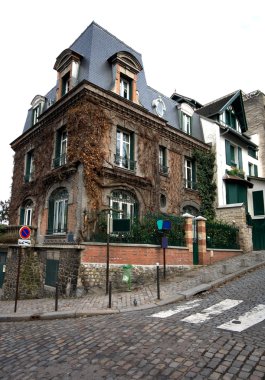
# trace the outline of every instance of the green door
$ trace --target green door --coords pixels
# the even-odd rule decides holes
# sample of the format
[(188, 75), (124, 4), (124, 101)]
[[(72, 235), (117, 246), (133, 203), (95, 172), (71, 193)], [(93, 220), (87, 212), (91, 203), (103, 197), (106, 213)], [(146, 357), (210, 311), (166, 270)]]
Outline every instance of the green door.
[(198, 265), (199, 263), (198, 246), (198, 241), (197, 226), (197, 222), (195, 218), (193, 220), (193, 265)]
[(253, 250), (264, 250), (265, 248), (265, 223), (264, 219), (258, 220), (254, 220), (256, 219), (252, 220), (253, 226), (252, 230)]
[(2, 288), (4, 281), (5, 274), (6, 262), (7, 253), (3, 252), (0, 252), (0, 288)]

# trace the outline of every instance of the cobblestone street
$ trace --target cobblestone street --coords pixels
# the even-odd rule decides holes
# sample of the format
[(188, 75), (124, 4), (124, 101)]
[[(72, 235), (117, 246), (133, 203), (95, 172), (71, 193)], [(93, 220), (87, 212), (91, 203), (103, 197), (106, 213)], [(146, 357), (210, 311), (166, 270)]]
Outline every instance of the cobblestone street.
[[(260, 268), (224, 285), (187, 300), (178, 303), (146, 310), (85, 318), (47, 321), (17, 322), (1, 323), (1, 379), (111, 379), (265, 379), (265, 323), (264, 319), (257, 323), (254, 318), (252, 325), (240, 332), (230, 331), (219, 326), (231, 320), (239, 321), (241, 317), (257, 307), (265, 304), (265, 268)], [(203, 322), (190, 323), (183, 320), (199, 312), (202, 316), (208, 314)], [(228, 300), (238, 300), (237, 305), (222, 311), (219, 305)], [(163, 318), (153, 316), (161, 311), (165, 312)]]

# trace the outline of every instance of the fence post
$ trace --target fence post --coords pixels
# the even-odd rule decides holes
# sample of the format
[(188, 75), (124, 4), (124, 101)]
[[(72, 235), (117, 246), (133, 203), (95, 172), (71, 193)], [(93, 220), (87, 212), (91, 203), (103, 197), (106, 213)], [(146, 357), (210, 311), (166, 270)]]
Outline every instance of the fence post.
[(190, 264), (193, 264), (193, 224), (192, 226), (193, 217), (191, 214), (187, 213), (186, 213), (182, 215), (185, 219), (185, 237), (186, 245), (188, 249), (190, 257)]
[(198, 247), (199, 263), (200, 265), (204, 265), (207, 264), (207, 260), (206, 253), (207, 252), (206, 247), (206, 221), (207, 219), (201, 216), (195, 217), (198, 224)]

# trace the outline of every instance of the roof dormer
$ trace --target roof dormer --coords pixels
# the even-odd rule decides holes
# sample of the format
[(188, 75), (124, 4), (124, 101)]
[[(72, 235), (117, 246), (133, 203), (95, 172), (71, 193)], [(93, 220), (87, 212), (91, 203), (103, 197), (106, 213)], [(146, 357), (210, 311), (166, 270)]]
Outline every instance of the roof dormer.
[(80, 66), (80, 62), (82, 58), (82, 56), (76, 52), (70, 49), (65, 49), (57, 58), (54, 67), (58, 74), (57, 100), (66, 94), (77, 84), (78, 80), (78, 75)]
[(138, 97), (137, 86), (137, 78), (138, 74), (143, 68), (139, 62), (130, 52), (121, 51), (111, 56), (108, 60), (112, 66), (113, 78), (113, 82), (112, 91), (126, 99), (134, 102), (139, 103)]
[(33, 99), (31, 103), (32, 109), (32, 125), (35, 125), (38, 121), (39, 117), (43, 111), (44, 110), (45, 102), (45, 97), (40, 95), (36, 95)]

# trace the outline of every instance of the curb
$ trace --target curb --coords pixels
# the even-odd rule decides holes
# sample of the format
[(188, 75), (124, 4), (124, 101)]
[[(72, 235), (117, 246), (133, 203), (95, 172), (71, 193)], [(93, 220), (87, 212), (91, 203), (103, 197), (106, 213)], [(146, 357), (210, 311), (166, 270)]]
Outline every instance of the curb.
[(15, 315), (11, 314), (6, 314), (0, 315), (0, 322), (14, 322), (25, 321), (48, 320), (60, 319), (75, 318), (88, 317), (100, 315), (110, 315), (129, 312), (145, 310), (161, 306), (163, 306), (187, 299), (195, 295), (209, 290), (219, 286), (251, 271), (259, 268), (265, 265), (265, 262), (263, 261), (230, 274), (225, 275), (218, 279), (210, 282), (206, 284), (204, 283), (197, 286), (178, 293), (173, 296), (161, 300), (157, 300), (147, 304), (138, 306), (121, 309), (92, 309), (80, 311), (59, 311), (39, 313), (19, 313)]

